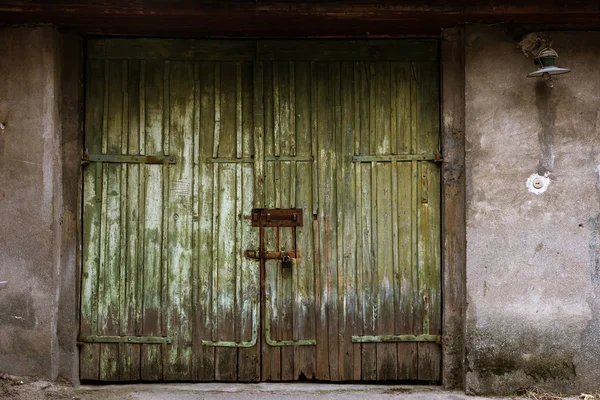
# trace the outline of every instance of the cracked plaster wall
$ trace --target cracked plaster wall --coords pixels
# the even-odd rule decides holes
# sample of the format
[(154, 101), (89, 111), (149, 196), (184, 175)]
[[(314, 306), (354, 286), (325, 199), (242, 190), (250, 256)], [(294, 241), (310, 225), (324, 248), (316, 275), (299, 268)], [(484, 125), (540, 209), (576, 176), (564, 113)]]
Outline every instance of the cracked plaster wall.
[[(528, 78), (527, 74), (536, 68), (504, 26), (470, 26), (466, 36), (466, 144), (467, 282), (467, 392), (507, 394), (532, 386), (573, 393), (600, 388), (600, 241), (599, 237), (600, 193), (599, 169), (600, 153), (600, 32), (546, 32), (541, 35), (552, 39), (552, 46), (559, 54), (558, 65), (571, 68), (573, 72), (555, 78), (550, 88), (543, 79)], [(547, 179), (545, 190), (536, 191), (527, 185), (536, 174)]]

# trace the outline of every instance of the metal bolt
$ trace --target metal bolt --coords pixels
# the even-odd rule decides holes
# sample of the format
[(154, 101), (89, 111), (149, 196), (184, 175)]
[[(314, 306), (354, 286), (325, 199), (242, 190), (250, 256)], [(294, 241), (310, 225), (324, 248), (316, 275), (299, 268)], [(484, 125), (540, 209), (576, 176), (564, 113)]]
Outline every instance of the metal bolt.
[(543, 182), (542, 178), (538, 177), (533, 180), (533, 187), (536, 189), (540, 189), (544, 186), (544, 182)]

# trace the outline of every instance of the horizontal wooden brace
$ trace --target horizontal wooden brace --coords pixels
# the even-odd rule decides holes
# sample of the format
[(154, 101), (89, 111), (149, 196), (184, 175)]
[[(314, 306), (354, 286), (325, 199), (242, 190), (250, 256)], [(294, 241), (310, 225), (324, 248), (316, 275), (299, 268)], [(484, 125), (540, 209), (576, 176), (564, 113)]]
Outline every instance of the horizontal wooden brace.
[(103, 154), (85, 154), (82, 160), (83, 164), (94, 162), (111, 163), (123, 163), (146, 164), (176, 164), (174, 156), (162, 155), (125, 155)]
[(352, 336), (352, 343), (375, 343), (398, 342), (430, 342), (441, 343), (441, 335), (429, 335), (425, 334), (423, 335), (383, 335), (361, 336)]
[(104, 336), (90, 335), (78, 339), (78, 342), (83, 343), (133, 343), (152, 344), (171, 343), (172, 339), (168, 337), (154, 336)]
[[(312, 156), (265, 156), (264, 160), (268, 162), (278, 161), (299, 162), (311, 162), (314, 160)], [(239, 158), (212, 158), (210, 157), (206, 159), (206, 163), (253, 163), (260, 160), (251, 157)]]
[(265, 156), (265, 161), (281, 161), (300, 162), (311, 162), (314, 160), (312, 156)]
[(419, 154), (406, 154), (384, 155), (357, 155), (352, 157), (352, 162), (391, 162), (395, 161), (397, 162), (420, 161), (426, 161), (441, 162), (443, 157), (438, 153), (423, 153)]

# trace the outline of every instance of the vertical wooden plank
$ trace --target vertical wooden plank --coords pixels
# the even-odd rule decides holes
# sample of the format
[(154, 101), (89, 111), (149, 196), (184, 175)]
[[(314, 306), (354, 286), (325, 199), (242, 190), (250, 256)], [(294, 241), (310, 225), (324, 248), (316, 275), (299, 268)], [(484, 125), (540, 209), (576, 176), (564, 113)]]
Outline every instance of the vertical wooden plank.
[[(121, 190), (122, 169), (120, 165), (112, 165), (106, 164), (103, 168), (104, 174), (103, 195), (106, 199), (105, 212), (106, 227), (103, 246), (105, 254), (100, 277), (103, 291), (99, 293), (99, 335), (120, 335), (120, 303), (122, 294), (120, 290), (121, 270), (121, 237), (123, 233), (121, 199), (125, 194)], [(108, 104), (108, 118), (106, 135), (107, 151), (111, 154), (121, 154), (123, 130), (123, 68), (122, 61), (109, 61)], [(100, 380), (115, 381), (119, 380), (119, 344), (101, 344), (100, 349)]]
[(145, 154), (145, 149), (146, 129), (145, 123), (146, 117), (145, 115), (146, 111), (145, 101), (146, 71), (146, 61), (142, 60), (140, 63), (139, 95), (139, 135), (139, 154)]
[[(264, 155), (268, 155), (270, 156), (275, 154), (275, 146), (274, 141), (275, 135), (274, 118), (274, 99), (273, 62), (256, 62), (257, 68), (262, 69), (263, 75), (261, 79), (258, 83), (262, 83), (263, 88), (262, 95), (264, 118)], [(258, 77), (258, 70), (255, 76)]]
[(101, 150), (103, 154), (107, 153), (108, 149), (108, 127), (109, 101), (109, 97), (110, 93), (109, 86), (111, 78), (110, 77), (110, 60), (104, 60), (104, 78), (103, 105), (102, 110), (103, 110), (102, 133), (101, 140), (102, 146)]
[[(254, 173), (258, 163), (262, 172), (262, 160), (257, 160), (257, 153), (263, 154), (264, 150), (255, 148), (261, 146), (263, 141), (262, 134), (262, 87), (258, 88), (256, 86), (262, 86), (262, 68), (259, 73), (254, 70), (252, 63), (243, 63), (241, 77), (243, 128), (243, 157), (249, 157), (254, 156), (254, 165), (247, 164), (241, 165), (241, 179), (237, 186), (241, 189), (238, 221), (240, 236), (237, 253), (240, 258), (240, 276), (241, 288), (237, 288), (242, 296), (238, 299), (240, 319), (237, 333), (240, 341), (250, 341), (252, 337), (252, 331), (259, 322), (253, 320), (254, 307), (258, 306), (260, 290), (259, 263), (242, 256), (245, 249), (258, 249), (258, 231), (245, 217), (250, 215), (258, 196), (255, 187), (256, 182), (260, 179), (261, 187), (263, 177)], [(238, 348), (238, 380), (244, 382), (255, 382), (260, 380), (260, 343), (251, 348)], [(254, 76), (260, 74), (259, 82), (253, 80)], [(261, 121), (255, 123), (254, 116)], [(256, 318), (261, 318), (259, 313)]]
[(392, 78), (396, 83), (396, 89), (394, 93), (396, 109), (396, 153), (410, 153), (411, 149), (411, 114), (412, 110), (411, 97), (411, 63), (393, 63)]
[[(163, 175), (162, 166), (156, 165), (147, 165), (143, 167), (145, 187), (142, 188), (145, 201), (143, 212), (144, 216), (144, 247), (143, 284), (142, 335), (147, 336), (162, 336), (162, 263), (163, 211)], [(145, 69), (145, 133), (145, 146), (146, 154), (160, 154), (163, 149), (163, 119), (164, 63), (159, 61), (147, 61)], [(141, 348), (141, 380), (157, 380), (163, 378), (162, 345), (144, 344)]]
[(163, 78), (163, 152), (166, 156), (170, 154), (170, 110), (171, 112), (170, 103), (170, 63), (169, 59), (164, 61)]
[[(378, 311), (376, 331), (378, 335), (387, 334), (394, 334), (395, 319), (394, 296), (395, 277), (394, 272), (394, 243), (392, 199), (392, 163), (381, 163), (376, 166), (377, 192), (377, 202), (375, 211), (377, 215), (377, 279), (378, 285), (377, 306)], [(378, 380), (397, 380), (397, 345), (393, 343), (379, 343), (377, 347)]]
[[(375, 212), (376, 203), (375, 199), (376, 187), (374, 180), (374, 163), (360, 165), (362, 209), (362, 277), (363, 283), (362, 288), (364, 295), (362, 300), (363, 330), (363, 335), (375, 335), (375, 325), (377, 318), (375, 303), (378, 289), (373, 287), (376, 281), (375, 267), (376, 261), (376, 247), (375, 235), (376, 231)], [(375, 154), (376, 150), (375, 142), (376, 134), (375, 126), (376, 120), (376, 87), (375, 68), (374, 63), (364, 63), (361, 75), (361, 115), (367, 118), (361, 118), (361, 154)], [(362, 346), (362, 379), (367, 380), (377, 380), (377, 344), (365, 343)]]
[(333, 63), (318, 63), (318, 80), (319, 101), (318, 109), (319, 171), (319, 189), (320, 232), (321, 236), (320, 240), (321, 258), (322, 298), (325, 308), (325, 315), (326, 321), (321, 320), (321, 326), (327, 328), (327, 335), (329, 379), (335, 381), (339, 380), (339, 360), (338, 327), (337, 252), (336, 189), (336, 182), (333, 152), (335, 148), (334, 136), (335, 128), (335, 112), (333, 79), (335, 72)]
[(291, 103), (292, 99), (290, 97), (291, 92), (290, 83), (290, 63), (281, 61), (275, 64), (274, 73), (277, 72), (277, 78), (274, 77), (274, 83), (278, 87), (274, 87), (275, 99), (274, 117), (276, 131), (275, 144), (279, 143), (279, 150), (276, 149), (276, 155), (291, 155), (292, 139), (291, 123), (290, 118)]
[(241, 129), (242, 133), (242, 156), (245, 158), (249, 158), (254, 157), (255, 153), (254, 142), (254, 83), (253, 79), (254, 75), (254, 66), (252, 62), (244, 62), (241, 66), (241, 79), (242, 113), (242, 125)]
[[(241, 291), (242, 297), (239, 301), (240, 305), (239, 340), (247, 342), (251, 340), (253, 327), (260, 321), (253, 321), (253, 315), (254, 307), (258, 305), (260, 292), (259, 264), (255, 261), (241, 257)], [(258, 232), (244, 216), (250, 215), (255, 197), (253, 188), (255, 179), (253, 167), (249, 165), (240, 166), (242, 172), (241, 183), (241, 218), (239, 222), (241, 233), (240, 246), (238, 251), (239, 255), (246, 249), (258, 249)], [(239, 348), (238, 353), (238, 380), (244, 382), (256, 382), (260, 380), (260, 343), (251, 348)], [(255, 317), (260, 318), (259, 314)]]
[(289, 153), (291, 156), (295, 156), (297, 152), (296, 150), (297, 142), (296, 121), (297, 117), (296, 112), (296, 93), (295, 78), (296, 80), (295, 62), (291, 61), (289, 63), (289, 129), (290, 133), (289, 138)]
[(324, 188), (321, 181), (327, 177), (323, 172), (323, 156), (327, 155), (326, 141), (330, 134), (329, 117), (327, 113), (329, 109), (329, 91), (327, 85), (328, 72), (326, 64), (313, 62), (311, 66), (313, 84), (312, 88), (313, 110), (313, 153), (315, 157), (315, 173), (313, 179), (313, 195), (317, 200), (313, 206), (314, 212), (317, 218), (314, 224), (315, 246), (315, 259), (318, 264), (318, 271), (315, 281), (315, 285), (318, 289), (317, 296), (318, 303), (317, 330), (317, 380), (330, 380), (331, 376), (329, 366), (330, 361), (329, 352), (330, 348), (328, 340), (328, 299), (329, 293), (326, 273), (328, 264), (328, 257), (325, 253), (329, 247), (325, 248), (326, 240), (323, 236), (326, 225), (330, 228), (330, 219), (325, 216)]
[[(196, 381), (200, 379), (201, 362), (203, 350), (201, 332), (202, 315), (199, 311), (203, 308), (200, 304), (200, 279), (199, 262), (201, 255), (199, 251), (200, 246), (199, 241), (200, 235), (200, 229), (199, 225), (200, 217), (200, 167), (201, 159), (200, 144), (201, 140), (200, 131), (200, 67), (198, 63), (193, 63), (193, 100), (192, 111), (193, 125), (192, 140), (193, 144), (192, 157), (192, 186), (191, 191), (192, 207), (191, 211), (192, 215), (192, 230), (191, 235), (192, 257), (191, 263), (192, 275), (191, 311), (192, 313), (192, 344), (191, 375), (192, 379)], [(207, 254), (202, 254), (203, 258)]]
[[(394, 303), (394, 278), (392, 211), (392, 167), (390, 163), (377, 163), (375, 169), (377, 190), (375, 192), (377, 197), (375, 208), (377, 230), (373, 233), (376, 235), (377, 281), (378, 282), (376, 331), (378, 335), (385, 334), (394, 334), (394, 320), (395, 316)], [(391, 106), (391, 95), (390, 62), (377, 62), (376, 67), (376, 83), (377, 92), (375, 122), (375, 135), (377, 139), (377, 147), (376, 154), (390, 154), (392, 141), (391, 122), (392, 117)], [(397, 376), (397, 345), (393, 343), (379, 343), (377, 347), (377, 380), (395, 380)]]
[[(218, 146), (218, 157), (225, 158), (235, 158), (238, 146), (237, 141), (238, 137), (241, 139), (241, 129), (238, 134), (237, 122), (238, 117), (237, 102), (237, 80), (238, 70), (236, 62), (222, 62), (220, 69), (220, 95), (219, 99), (220, 130)], [(241, 102), (239, 115), (241, 118)], [(240, 149), (240, 157), (241, 155), (241, 148)], [(241, 146), (241, 140), (239, 145)]]
[[(271, 331), (271, 338), (275, 340), (281, 340), (280, 333), (280, 310), (278, 306), (279, 296), (281, 292), (279, 285), (281, 281), (281, 268), (279, 262), (275, 260), (267, 260), (265, 263), (265, 311), (268, 310), (270, 315)], [(264, 340), (262, 343), (262, 364), (261, 379), (264, 381), (281, 381), (281, 348), (269, 346)], [(279, 184), (276, 180), (276, 171), (280, 170), (277, 162), (267, 162), (265, 167), (265, 208), (276, 208), (279, 188)], [(265, 228), (265, 245), (266, 249), (276, 249), (279, 247), (277, 229), (273, 228)], [(264, 324), (263, 327), (262, 338), (266, 335)], [(266, 323), (266, 312), (265, 313), (265, 325)]]
[(169, 259), (167, 274), (167, 295), (166, 332), (173, 342), (167, 348), (168, 363), (165, 372), (165, 380), (191, 380), (192, 342), (193, 303), (189, 300), (192, 293), (192, 238), (193, 204), (192, 189), (193, 185), (194, 117), (194, 65), (190, 62), (171, 62), (169, 82), (170, 125), (170, 153), (176, 157), (177, 163), (168, 167), (169, 179), (169, 192), (167, 209), (168, 229), (168, 246), (166, 255)]
[[(101, 203), (96, 201), (96, 197), (101, 195), (96, 190), (96, 175), (101, 165), (89, 165), (83, 169), (83, 252), (81, 292), (81, 310), (80, 333), (83, 337), (97, 334), (97, 325), (98, 297), (97, 286), (99, 278), (101, 215)], [(86, 127), (85, 147), (92, 153), (98, 153), (102, 151), (102, 135), (104, 114), (105, 68), (104, 61), (89, 60), (87, 64), (86, 97)], [(99, 380), (99, 344), (83, 344), (80, 350), (80, 380)]]
[[(208, 163), (206, 159), (213, 155), (216, 128), (215, 113), (216, 106), (215, 101), (215, 64), (210, 62), (201, 62), (199, 66), (199, 135), (198, 139), (199, 147), (198, 210), (198, 252), (199, 256), (198, 265), (198, 301), (196, 305), (197, 323), (196, 335), (202, 340), (213, 340), (214, 319), (216, 315), (212, 313), (213, 271), (216, 267), (213, 262), (215, 255), (213, 251), (213, 243), (217, 238), (213, 236), (214, 184), (213, 165)], [(202, 381), (211, 381), (215, 379), (215, 347), (201, 346), (201, 352), (199, 356), (198, 379)]]
[[(313, 204), (312, 188), (313, 162), (296, 162), (293, 173), (295, 177), (293, 182), (295, 191), (294, 206), (303, 209), (303, 226), (296, 228), (296, 247), (301, 256), (296, 259), (293, 268), (294, 292), (294, 299), (293, 340), (314, 339), (316, 334), (315, 321), (315, 292), (314, 287), (315, 269), (312, 228), (313, 218), (312, 214)], [(312, 124), (311, 77), (310, 63), (306, 62), (294, 63), (294, 72), (293, 79), (289, 84), (295, 88), (291, 96), (295, 118), (292, 118), (296, 138), (295, 153), (300, 156), (312, 156), (311, 133)], [(316, 351), (315, 346), (294, 346), (294, 369), (293, 376), (295, 380), (314, 379)]]
[[(274, 267), (279, 269), (280, 278), (278, 284), (277, 306), (280, 317), (278, 321), (279, 327), (279, 340), (292, 340), (294, 336), (294, 306), (295, 300), (293, 268), (283, 268), (282, 263), (277, 261)], [(295, 172), (295, 162), (278, 162), (281, 172), (281, 178), (279, 182), (279, 191), (281, 194), (281, 208), (293, 208), (295, 204)], [(287, 346), (281, 347), (281, 380), (286, 381), (294, 380), (294, 351), (293, 347)], [(291, 228), (280, 228), (280, 234), (278, 251), (293, 251), (294, 245)], [(288, 138), (291, 136), (289, 130), (289, 119), (287, 119), (288, 123), (282, 123), (282, 137)], [(289, 155), (289, 147), (284, 150)]]
[(310, 73), (311, 95), (310, 99), (311, 109), (311, 154), (313, 158), (312, 192), (313, 198), (312, 204), (313, 202), (312, 212), (315, 217), (318, 212), (318, 187), (319, 189), (318, 180), (318, 115), (317, 111), (318, 103), (318, 74), (316, 66), (314, 62), (310, 62), (310, 67), (311, 71)]
[[(235, 331), (236, 327), (235, 312), (236, 278), (236, 265), (235, 240), (230, 240), (236, 237), (236, 164), (223, 164), (218, 167), (219, 185), (217, 189), (218, 194), (217, 201), (217, 207), (218, 211), (216, 219), (219, 236), (214, 238), (218, 241), (216, 264), (217, 271), (216, 294), (218, 300), (217, 319), (217, 340), (235, 341)], [(215, 358), (215, 379), (221, 381), (235, 381), (237, 377), (237, 348), (231, 348), (217, 347)], [(223, 133), (233, 134), (233, 126), (227, 126), (224, 119)]]
[[(121, 195), (120, 202), (120, 256), (119, 289), (120, 308), (119, 313), (119, 332), (120, 336), (135, 335), (137, 290), (136, 286), (137, 282), (137, 213), (136, 208), (138, 201), (138, 192), (135, 185), (139, 177), (138, 166), (129, 166), (122, 163), (121, 170), (120, 191)], [(139, 379), (139, 345), (122, 343), (118, 345), (118, 370), (119, 380), (126, 381)], [(122, 111), (121, 142), (120, 154), (128, 154), (131, 133), (130, 128), (130, 119), (134, 121), (138, 118), (130, 118), (129, 97), (129, 65), (128, 61), (122, 61)], [(137, 131), (133, 138), (137, 143)], [(131, 186), (132, 190), (127, 189)]]
[(219, 148), (221, 128), (221, 63), (216, 62), (218, 63), (214, 63), (214, 81), (213, 85), (214, 93), (214, 115), (213, 119), (214, 121), (213, 148), (212, 157), (217, 158), (219, 154)]
[(236, 72), (235, 79), (236, 89), (235, 93), (236, 93), (235, 99), (236, 105), (236, 139), (235, 143), (236, 147), (236, 158), (242, 158), (243, 142), (243, 112), (242, 85), (242, 63), (238, 61), (235, 64)]
[[(338, 268), (339, 284), (344, 293), (340, 305), (340, 325), (344, 327), (340, 331), (340, 338), (342, 342), (340, 349), (340, 372), (342, 380), (360, 380), (360, 370), (354, 370), (354, 362), (358, 361), (360, 366), (360, 358), (355, 355), (355, 347), (351, 339), (356, 333), (356, 318), (358, 293), (356, 289), (356, 244), (355, 205), (356, 201), (355, 190), (355, 176), (352, 165), (355, 144), (354, 75), (354, 63), (341, 63), (340, 109), (341, 109), (338, 145), (338, 187), (337, 194), (339, 222), (338, 227), (339, 237), (338, 241), (339, 253)], [(356, 347), (359, 354), (361, 348)]]
[[(398, 229), (398, 290), (396, 297), (398, 303), (396, 325), (396, 331), (400, 334), (418, 334), (417, 324), (420, 319), (414, 308), (418, 301), (418, 289), (416, 256), (413, 257), (413, 227), (417, 224), (414, 206), (413, 193), (414, 188), (413, 177), (413, 163), (397, 163), (397, 187), (398, 219), (397, 223)], [(396, 64), (395, 75), (397, 83), (397, 102), (398, 106), (397, 115), (398, 120), (397, 147), (399, 153), (409, 153), (414, 148), (413, 144), (412, 125), (411, 79), (412, 75), (410, 63)], [(418, 380), (418, 345), (414, 343), (398, 343), (398, 379), (405, 380)]]
[(346, 308), (347, 290), (345, 282), (347, 277), (344, 274), (345, 263), (344, 254), (344, 196), (348, 196), (348, 193), (342, 193), (344, 174), (343, 176), (344, 152), (342, 145), (344, 132), (344, 127), (342, 121), (342, 86), (345, 82), (342, 82), (341, 63), (335, 62), (333, 65), (333, 73), (331, 77), (333, 94), (333, 103), (335, 112), (334, 117), (334, 146), (333, 151), (336, 156), (334, 167), (336, 181), (335, 196), (336, 227), (337, 245), (335, 249), (337, 261), (336, 268), (337, 294), (337, 315), (333, 316), (337, 322), (338, 326), (337, 342), (338, 350), (338, 363), (337, 368), (339, 375), (338, 379), (342, 380), (346, 379), (344, 373), (351, 368), (345, 368), (347, 362), (351, 359), (345, 354), (346, 344), (349, 338), (346, 330)]
[[(99, 277), (102, 283), (102, 289), (99, 294), (98, 326), (98, 334), (102, 336), (119, 336), (120, 289), (121, 237), (121, 165), (104, 165), (103, 197), (105, 225), (104, 243), (102, 243), (104, 258), (101, 264), (101, 272)], [(106, 381), (119, 381), (118, 363), (119, 359), (119, 344), (102, 344), (100, 348), (100, 379)]]
[(281, 122), (280, 97), (279, 66), (279, 61), (274, 61), (272, 65), (272, 71), (273, 115), (273, 155), (277, 156), (281, 154), (280, 147), (281, 149), (281, 141), (280, 126)]
[(254, 199), (254, 206), (258, 208), (264, 207), (264, 178), (265, 132), (265, 114), (264, 105), (266, 102), (263, 81), (264, 83), (264, 72), (263, 63), (256, 61), (254, 65), (253, 82), (254, 86), (253, 97), (253, 103), (254, 143), (254, 172), (255, 176)]
[[(427, 162), (419, 162), (419, 171), (418, 226), (418, 251), (419, 293), (422, 306), (422, 333), (441, 334), (441, 270), (440, 247), (440, 217), (439, 213), (440, 201), (440, 191), (439, 168), (434, 164)], [(438, 151), (439, 125), (439, 85), (437, 64), (431, 63), (414, 63), (415, 77), (415, 94), (416, 128), (419, 133), (418, 140), (418, 151)], [(419, 379), (430, 381), (441, 381), (441, 347), (434, 343), (419, 343), (419, 366), (418, 371)]]

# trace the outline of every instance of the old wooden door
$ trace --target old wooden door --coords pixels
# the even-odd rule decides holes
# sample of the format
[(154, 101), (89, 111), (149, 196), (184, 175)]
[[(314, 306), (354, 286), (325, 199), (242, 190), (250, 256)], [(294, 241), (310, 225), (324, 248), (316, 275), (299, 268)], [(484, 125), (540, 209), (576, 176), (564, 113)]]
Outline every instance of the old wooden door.
[[(437, 381), (441, 380), (440, 189), (438, 158), (439, 104), (437, 45), (435, 40), (345, 41), (215, 41), (132, 39), (97, 39), (89, 42), (86, 87), (86, 123), (83, 214), (84, 233), (81, 284), (80, 373), (82, 380), (118, 381), (153, 380), (242, 381), (315, 379), (337, 381), (366, 380), (414, 380)], [(299, 209), (302, 215), (296, 226), (258, 228), (252, 221), (253, 209)], [(289, 264), (275, 258), (259, 259), (257, 251), (293, 255)], [(264, 229), (264, 243), (259, 240), (259, 229)]]

